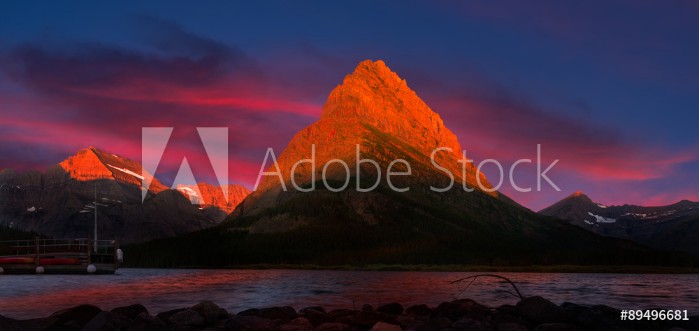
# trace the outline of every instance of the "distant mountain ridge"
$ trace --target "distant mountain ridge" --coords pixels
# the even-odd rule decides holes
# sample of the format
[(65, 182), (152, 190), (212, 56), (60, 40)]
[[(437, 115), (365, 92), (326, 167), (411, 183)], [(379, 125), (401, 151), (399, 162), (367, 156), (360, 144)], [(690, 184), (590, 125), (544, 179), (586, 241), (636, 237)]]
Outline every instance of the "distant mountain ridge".
[(179, 184), (176, 189), (186, 197), (194, 204), (198, 205), (204, 210), (211, 213), (211, 216), (218, 222), (226, 218), (250, 193), (248, 189), (241, 185), (229, 184), (227, 188), (228, 198), (225, 197), (223, 191), (219, 186), (215, 186), (207, 183), (199, 183), (195, 185), (185, 185)]
[(229, 186), (230, 200), (226, 202), (220, 189), (204, 183), (200, 184), (206, 193), (199, 205), (191, 205), (188, 195), (176, 190), (171, 190), (154, 178), (144, 202), (141, 202), (141, 182), (143, 178), (142, 167), (138, 162), (91, 147), (79, 151), (45, 172), (16, 173), (8, 168), (0, 172), (0, 219), (0, 225), (24, 231), (32, 231), (49, 237), (89, 237), (93, 226), (91, 209), (84, 207), (94, 201), (95, 189), (98, 196), (98, 235), (102, 238), (119, 239), (126, 243), (141, 242), (158, 238), (173, 236), (209, 227), (221, 221), (248, 193), (247, 189), (234, 185)]
[(649, 207), (633, 205), (608, 206), (595, 202), (582, 192), (577, 192), (540, 211), (540, 214), (560, 218), (580, 227), (601, 235), (618, 238), (627, 239), (655, 248), (669, 250), (681, 250), (699, 254), (699, 202), (684, 200), (670, 205)]

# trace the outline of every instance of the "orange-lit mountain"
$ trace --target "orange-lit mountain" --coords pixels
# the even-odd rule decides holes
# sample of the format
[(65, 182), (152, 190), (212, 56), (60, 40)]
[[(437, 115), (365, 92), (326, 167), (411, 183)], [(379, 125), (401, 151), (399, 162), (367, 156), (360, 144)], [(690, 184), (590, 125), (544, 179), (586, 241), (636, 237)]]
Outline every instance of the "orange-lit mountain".
[[(360, 63), (352, 74), (346, 76), (343, 82), (331, 92), (325, 104), (320, 118), (317, 122), (297, 133), (280, 156), (278, 162), (288, 184), (291, 166), (299, 160), (311, 157), (311, 148), (315, 143), (316, 163), (322, 167), (328, 160), (337, 158), (347, 161), (354, 176), (356, 145), (359, 145), (363, 157), (384, 157), (383, 161), (393, 161), (387, 157), (403, 158), (429, 165), (431, 152), (436, 148), (441, 147), (451, 148), (451, 152), (438, 153), (438, 163), (449, 169), (457, 176), (457, 180), (461, 179), (462, 170), (457, 160), (461, 158), (461, 147), (455, 135), (446, 127), (438, 114), (432, 111), (400, 77), (389, 69), (383, 61), (366, 60)], [(310, 178), (310, 167), (302, 166), (296, 172), (297, 183), (309, 182)], [(279, 187), (277, 178), (266, 177), (259, 187), (262, 191)], [(476, 187), (475, 177), (475, 166), (468, 164), (466, 175), (469, 186)], [(417, 178), (424, 181), (431, 179), (432, 173), (421, 173)], [(334, 170), (333, 175), (335, 179), (343, 178), (344, 174)], [(481, 180), (485, 187), (491, 187), (483, 175)], [(397, 152), (392, 155), (382, 155), (384, 151)], [(367, 166), (361, 170), (372, 171)]]
[(209, 227), (221, 221), (246, 191), (234, 185), (228, 188), (233, 199), (229, 204), (224, 201), (221, 189), (206, 189), (202, 206), (191, 204), (187, 196), (176, 190), (170, 190), (154, 177), (143, 204), (141, 194), (142, 167), (138, 162), (91, 147), (82, 150), (45, 172), (32, 172), (16, 173), (8, 168), (0, 173), (0, 184), (4, 189), (0, 191), (0, 224), (20, 230), (31, 231), (53, 237), (68, 237), (83, 238), (91, 235), (94, 214), (85, 206), (93, 202), (96, 189), (98, 197), (98, 235), (103, 238), (116, 238), (128, 243), (178, 235)]
[[(102, 151), (94, 147), (86, 148), (82, 150), (58, 164), (71, 178), (80, 181), (88, 181), (102, 179), (112, 179), (122, 184), (140, 186), (143, 178), (142, 173), (142, 166), (138, 162)], [(158, 193), (168, 189), (155, 178), (149, 188), (150, 193)], [(146, 175), (152, 176), (151, 173)]]
[[(440, 116), (429, 108), (406, 83), (382, 61), (367, 60), (360, 63), (352, 74), (346, 76), (343, 82), (330, 93), (319, 120), (296, 134), (277, 160), (288, 191), (284, 193), (277, 177), (264, 177), (257, 190), (246, 199), (234, 215), (239, 216), (249, 216), (284, 203), (297, 194), (291, 184), (290, 170), (297, 161), (311, 157), (313, 145), (315, 145), (316, 181), (320, 180), (323, 164), (332, 159), (342, 159), (348, 164), (352, 177), (362, 177), (364, 188), (371, 186), (376, 178), (376, 168), (362, 163), (360, 174), (356, 174), (356, 146), (360, 145), (361, 157), (376, 160), (381, 166), (384, 185), (387, 166), (395, 159), (405, 159), (410, 163), (412, 175), (401, 178), (394, 177), (397, 186), (416, 185), (441, 187), (446, 185), (448, 179), (430, 163), (430, 156), (433, 150), (442, 146), (452, 150), (438, 153), (436, 159), (439, 165), (449, 169), (454, 175), (458, 187), (464, 172), (460, 163), (462, 149), (454, 134), (445, 126)], [(296, 168), (295, 181), (299, 186), (310, 185), (312, 170), (305, 162)], [(327, 178), (343, 185), (345, 178), (345, 170), (337, 164), (329, 168)], [(477, 188), (474, 165), (468, 162), (465, 173), (468, 187)], [(496, 192), (486, 193), (481, 191), (473, 194), (479, 200), (484, 194), (511, 203), (509, 199)], [(480, 180), (483, 187), (490, 188), (490, 184), (482, 173)], [(366, 214), (370, 220), (376, 217)], [(408, 170), (399, 166), (397, 170)], [(275, 170), (271, 166), (268, 171)]]

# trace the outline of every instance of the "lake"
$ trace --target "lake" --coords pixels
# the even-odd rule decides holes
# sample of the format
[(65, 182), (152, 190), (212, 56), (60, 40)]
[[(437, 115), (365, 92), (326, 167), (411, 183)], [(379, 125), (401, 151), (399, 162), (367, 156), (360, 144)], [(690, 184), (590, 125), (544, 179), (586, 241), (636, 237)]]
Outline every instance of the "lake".
[[(170, 269), (121, 269), (114, 275), (0, 275), (0, 315), (22, 319), (46, 316), (58, 310), (83, 303), (90, 303), (106, 309), (137, 303), (144, 304), (152, 314), (171, 309), (191, 306), (203, 300), (210, 300), (234, 313), (245, 309), (287, 305), (298, 309), (319, 304), (327, 309), (360, 307), (365, 303), (376, 305), (399, 301), (405, 306), (422, 303), (432, 306), (458, 298), (470, 298), (492, 307), (504, 304), (514, 304), (519, 300), (507, 292), (512, 290), (511, 286), (494, 278), (480, 278), (464, 290), (468, 283), (450, 284), (453, 280), (479, 273), (449, 272), (283, 270), (192, 270)], [(568, 301), (583, 304), (603, 304), (622, 309), (639, 309), (652, 308), (689, 310), (689, 315), (699, 315), (699, 275), (631, 274), (521, 273), (497, 273), (514, 281), (524, 296), (541, 295), (558, 304)]]

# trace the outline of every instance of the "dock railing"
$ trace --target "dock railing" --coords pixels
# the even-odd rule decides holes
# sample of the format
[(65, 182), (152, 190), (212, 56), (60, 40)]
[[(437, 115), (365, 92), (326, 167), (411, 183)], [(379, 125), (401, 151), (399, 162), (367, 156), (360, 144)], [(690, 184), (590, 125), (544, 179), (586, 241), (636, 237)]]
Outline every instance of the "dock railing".
[(93, 240), (84, 238), (76, 239), (47, 239), (38, 238), (31, 240), (22, 240), (0, 241), (0, 256), (34, 256), (39, 257), (47, 255), (86, 255), (91, 258), (94, 262), (102, 263), (114, 261), (116, 252), (119, 247), (118, 241), (112, 240)]

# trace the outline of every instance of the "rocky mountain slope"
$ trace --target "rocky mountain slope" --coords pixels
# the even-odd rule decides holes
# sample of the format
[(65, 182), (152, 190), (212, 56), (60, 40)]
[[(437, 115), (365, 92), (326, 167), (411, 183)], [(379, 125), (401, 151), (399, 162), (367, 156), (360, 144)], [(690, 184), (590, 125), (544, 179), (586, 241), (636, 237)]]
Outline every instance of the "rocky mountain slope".
[[(156, 179), (151, 183), (145, 202), (141, 203), (142, 166), (137, 162), (91, 147), (80, 151), (45, 172), (31, 172), (19, 173), (6, 169), (0, 172), (0, 225), (23, 231), (33, 231), (49, 237), (84, 238), (92, 235), (94, 213), (87, 206), (94, 201), (96, 190), (98, 197), (98, 233), (99, 238), (119, 239), (126, 243), (139, 242), (182, 234), (212, 226), (225, 217), (235, 200), (226, 205), (210, 188), (201, 206), (191, 204), (187, 196), (175, 190), (170, 190)], [(232, 188), (233, 196), (238, 199), (247, 191)]]
[(681, 250), (695, 253), (699, 253), (699, 226), (699, 202), (684, 200), (671, 205), (650, 207), (632, 205), (608, 206), (595, 202), (581, 192), (577, 192), (550, 206), (538, 212), (543, 215), (558, 217), (580, 227), (601, 235), (632, 240), (651, 247), (668, 250)]

